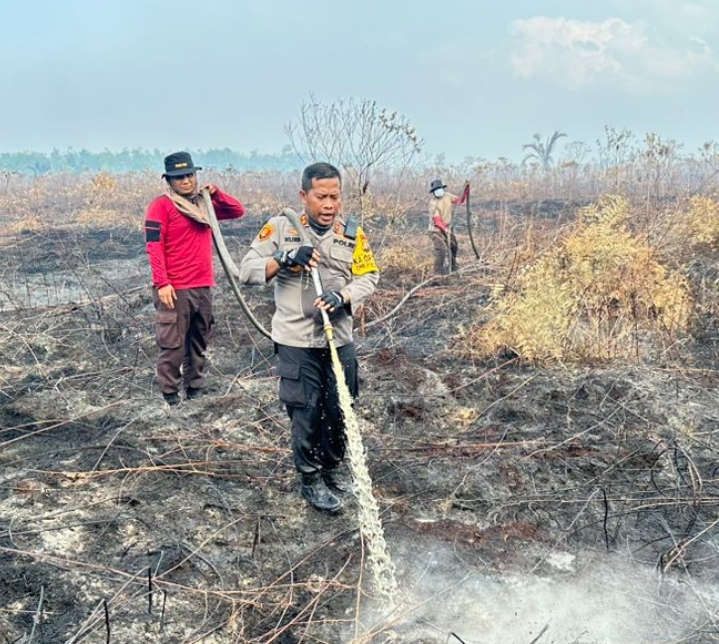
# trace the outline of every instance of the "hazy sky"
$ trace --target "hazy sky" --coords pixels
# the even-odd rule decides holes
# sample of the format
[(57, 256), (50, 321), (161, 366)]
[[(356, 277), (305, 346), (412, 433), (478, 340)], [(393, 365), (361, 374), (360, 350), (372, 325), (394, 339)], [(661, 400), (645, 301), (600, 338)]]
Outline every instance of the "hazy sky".
[(536, 132), (544, 137), (557, 129), (568, 133), (568, 141), (596, 142), (606, 126), (629, 129), (639, 136), (651, 131), (683, 143), (688, 153), (707, 140), (719, 140), (719, 3), (714, 0), (339, 0), (311, 3), (300, 0), (1, 0), (0, 151), (87, 148), (94, 151), (132, 147), (170, 149), (228, 147), (240, 151), (278, 152), (288, 141), (283, 127), (297, 116), (300, 104), (312, 94), (323, 101), (371, 99), (406, 116), (425, 140), (425, 151), (459, 161), (466, 156), (522, 158), (521, 146)]

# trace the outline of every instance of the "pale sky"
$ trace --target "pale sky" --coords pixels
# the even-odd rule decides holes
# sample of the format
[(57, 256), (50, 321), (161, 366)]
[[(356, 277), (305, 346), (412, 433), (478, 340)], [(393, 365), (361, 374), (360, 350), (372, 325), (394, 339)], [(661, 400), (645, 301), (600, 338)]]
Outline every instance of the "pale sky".
[(445, 153), (449, 161), (467, 157), (521, 159), (523, 146), (536, 131), (544, 138), (556, 129), (568, 133), (562, 143), (581, 140), (593, 146), (606, 126), (630, 130), (640, 137), (649, 132), (681, 142), (689, 153), (705, 142), (719, 140), (719, 3), (714, 0), (339, 0), (307, 3), (300, 0), (1, 0), (0, 77), (0, 152), (78, 148), (119, 150), (125, 147), (166, 150), (228, 147), (240, 152), (278, 152), (288, 141), (284, 128), (311, 94), (323, 101), (370, 99), (405, 116), (424, 140), (427, 155)]

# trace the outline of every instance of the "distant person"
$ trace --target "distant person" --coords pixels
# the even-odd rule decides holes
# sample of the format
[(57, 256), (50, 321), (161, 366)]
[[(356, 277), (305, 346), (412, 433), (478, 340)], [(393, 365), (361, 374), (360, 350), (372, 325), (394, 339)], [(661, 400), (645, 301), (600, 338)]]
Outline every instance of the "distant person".
[(447, 187), (441, 179), (434, 179), (430, 185), (429, 214), (430, 218), (429, 229), (434, 249), (435, 260), (434, 267), (435, 274), (446, 274), (450, 272), (455, 272), (458, 268), (457, 256), (458, 252), (458, 243), (453, 230), (453, 207), (466, 201), (468, 184), (465, 184), (465, 188), (461, 197), (445, 191)]
[[(206, 383), (207, 369), (206, 353), (214, 320), (211, 287), (215, 286), (212, 255), (212, 236), (207, 209), (198, 189), (197, 171), (203, 168), (194, 166), (191, 156), (188, 152), (176, 152), (164, 158), (165, 170), (163, 176), (167, 183), (166, 193), (152, 201), (147, 210), (145, 225), (146, 248), (152, 272), (154, 305), (156, 309), (156, 340), (160, 350), (157, 363), (157, 376), (160, 391), (168, 405), (179, 404), (181, 391), (184, 387), (187, 399), (199, 398)], [(222, 220), (240, 218), (244, 213), (244, 207), (237, 199), (220, 191), (215, 185), (206, 184), (217, 218)]]
[[(358, 366), (352, 331), (352, 314), (374, 291), (379, 278), (379, 271), (364, 232), (355, 218), (342, 215), (342, 186), (339, 170), (328, 163), (316, 163), (306, 167), (302, 173), (300, 196), (304, 209), (300, 216), (301, 232), (283, 215), (274, 216), (262, 227), (240, 264), (240, 280), (246, 284), (263, 285), (274, 280), (275, 312), (272, 321), (272, 337), (278, 357), (279, 399), (286, 407), (291, 423), (291, 442), (295, 467), (300, 477), (302, 496), (316, 509), (332, 513), (340, 509), (341, 502), (334, 492), (349, 491), (349, 485), (338, 476), (337, 469), (345, 455), (345, 425), (340, 407), (329, 347), (320, 310), (327, 311), (334, 329), (334, 337), (350, 394), (354, 400), (358, 394)], [(310, 271), (318, 270), (323, 292), (317, 297)]]

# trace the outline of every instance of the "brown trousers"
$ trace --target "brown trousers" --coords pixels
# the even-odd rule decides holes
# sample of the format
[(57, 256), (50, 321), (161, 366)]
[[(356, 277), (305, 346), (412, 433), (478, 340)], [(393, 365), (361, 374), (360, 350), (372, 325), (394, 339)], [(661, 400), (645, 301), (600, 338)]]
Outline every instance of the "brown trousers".
[(435, 274), (448, 274), (449, 270), (449, 266), (447, 261), (448, 249), (451, 253), (451, 267), (452, 273), (458, 269), (457, 257), (458, 251), (458, 244), (455, 234), (451, 232), (448, 245), (447, 239), (447, 235), (439, 229), (435, 229), (430, 232), (430, 236), (434, 247), (435, 260), (434, 269)]
[(156, 341), (160, 349), (157, 364), (157, 375), (160, 392), (164, 394), (177, 393), (184, 386), (199, 389), (205, 385), (207, 373), (207, 364), (206, 351), (210, 341), (212, 328), (214, 321), (212, 307), (212, 294), (210, 287), (204, 288), (176, 290), (177, 298), (174, 309), (167, 308), (159, 299), (156, 289), (153, 289), (153, 299), (156, 311)]

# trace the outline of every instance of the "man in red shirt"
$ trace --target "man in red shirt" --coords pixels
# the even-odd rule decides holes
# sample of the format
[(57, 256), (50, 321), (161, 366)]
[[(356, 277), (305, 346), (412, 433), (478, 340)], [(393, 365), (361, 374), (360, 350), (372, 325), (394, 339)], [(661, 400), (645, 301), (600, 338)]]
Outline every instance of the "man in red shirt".
[[(212, 257), (212, 234), (207, 210), (199, 191), (196, 172), (202, 168), (194, 166), (191, 156), (188, 152), (178, 152), (165, 157), (165, 178), (168, 185), (166, 193), (152, 201), (147, 210), (145, 225), (145, 238), (153, 279), (153, 298), (156, 310), (156, 340), (160, 350), (157, 365), (157, 377), (160, 390), (166, 402), (172, 405), (180, 403), (180, 390), (184, 384), (188, 400), (200, 396), (206, 381), (206, 353), (214, 320), (213, 316), (211, 287), (215, 286)], [(244, 213), (244, 207), (237, 199), (221, 191), (213, 184), (203, 186), (209, 193), (218, 220), (240, 218)]]

